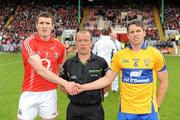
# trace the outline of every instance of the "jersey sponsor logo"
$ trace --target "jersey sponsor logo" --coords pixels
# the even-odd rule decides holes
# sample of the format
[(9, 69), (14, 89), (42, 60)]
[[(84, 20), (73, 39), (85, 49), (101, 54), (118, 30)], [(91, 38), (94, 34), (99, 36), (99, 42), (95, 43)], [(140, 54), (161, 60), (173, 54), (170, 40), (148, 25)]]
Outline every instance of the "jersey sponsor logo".
[(78, 78), (74, 75), (73, 75), (69, 77), (71, 78), (69, 79), (74, 80)]
[(140, 77), (142, 73), (142, 70), (138, 70), (140, 71), (133, 71), (130, 73), (130, 77)]
[(79, 79), (78, 78), (76, 75), (71, 75), (69, 78), (69, 80), (77, 83), (81, 83), (83, 82)]
[(123, 70), (122, 68), (122, 82), (124, 82), (132, 84), (145, 84), (153, 82), (153, 80), (152, 69), (133, 69), (129, 68), (131, 69), (124, 68)]

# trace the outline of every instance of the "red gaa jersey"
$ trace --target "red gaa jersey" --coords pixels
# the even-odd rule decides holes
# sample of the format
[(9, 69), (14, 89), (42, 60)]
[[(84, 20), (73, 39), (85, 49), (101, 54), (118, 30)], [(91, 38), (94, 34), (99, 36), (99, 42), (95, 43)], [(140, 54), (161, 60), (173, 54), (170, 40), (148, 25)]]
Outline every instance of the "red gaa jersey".
[(24, 80), (22, 88), (22, 91), (32, 91), (34, 92), (47, 91), (58, 88), (57, 87), (57, 84), (52, 83), (40, 76), (30, 64), (28, 61), (28, 60), (31, 56), (38, 55), (39, 55), (42, 61), (43, 66), (44, 66), (54, 73), (57, 74), (58, 74), (59, 68), (59, 64), (62, 64), (66, 56), (65, 51), (66, 53), (64, 45), (59, 41), (52, 37), (51, 37), (49, 41), (47, 41), (41, 40), (40, 36), (37, 34), (35, 34), (28, 38), (23, 42), (22, 48), (22, 52), (24, 67)]

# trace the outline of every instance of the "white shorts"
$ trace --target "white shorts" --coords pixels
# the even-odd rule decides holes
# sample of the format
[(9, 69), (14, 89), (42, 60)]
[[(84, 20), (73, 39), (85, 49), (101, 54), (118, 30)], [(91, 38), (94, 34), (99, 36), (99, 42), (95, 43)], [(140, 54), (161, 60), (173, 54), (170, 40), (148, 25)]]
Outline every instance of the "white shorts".
[(19, 102), (18, 111), (17, 115), (19, 119), (27, 120), (31, 120), (35, 119), (35, 118), (39, 113), (39, 116), (46, 119), (50, 119), (54, 118), (58, 115), (57, 98), (57, 93), (56, 89), (52, 90), (43, 92), (30, 92), (26, 91), (21, 94)]

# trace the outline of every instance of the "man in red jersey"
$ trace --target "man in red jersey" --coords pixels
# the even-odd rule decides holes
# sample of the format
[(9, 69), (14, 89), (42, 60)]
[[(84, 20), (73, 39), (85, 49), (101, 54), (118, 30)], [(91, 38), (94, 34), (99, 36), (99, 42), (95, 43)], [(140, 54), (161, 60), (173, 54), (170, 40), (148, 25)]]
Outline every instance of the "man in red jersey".
[(63, 44), (62, 43), (51, 36), (51, 33), (54, 27), (54, 23), (53, 16), (48, 12), (41, 12), (37, 17), (36, 23), (37, 33), (36, 33), (30, 37), (25, 40), (22, 45), (22, 52), (24, 67), (24, 80), (22, 88), (22, 93), (20, 97), (18, 109), (18, 113), (17, 115), (19, 120), (33, 120), (39, 114), (40, 117), (44, 120), (55, 120), (58, 113), (57, 102), (57, 97), (56, 88), (60, 85), (65, 87), (65, 88), (71, 95), (76, 94), (76, 90), (75, 83), (73, 82), (68, 82), (57, 76), (64, 60), (66, 55), (65, 52), (65, 48)]

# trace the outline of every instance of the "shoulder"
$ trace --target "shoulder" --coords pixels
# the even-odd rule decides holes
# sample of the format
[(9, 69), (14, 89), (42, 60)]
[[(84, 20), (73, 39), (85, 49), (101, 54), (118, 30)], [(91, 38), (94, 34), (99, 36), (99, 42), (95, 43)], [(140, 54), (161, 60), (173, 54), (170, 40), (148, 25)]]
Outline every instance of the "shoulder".
[(36, 44), (35, 36), (33, 35), (32, 35), (30, 36), (23, 41), (22, 44), (27, 50), (29, 50), (38, 44)]
[(120, 44), (122, 43), (118, 40), (116, 40), (116, 43)]
[(102, 41), (101, 43), (102, 39), (100, 39), (96, 41), (94, 45), (96, 46), (97, 45), (102, 43)]
[(161, 53), (157, 48), (150, 46), (148, 46), (147, 51), (148, 54), (153, 55), (151, 56), (155, 59), (163, 59), (163, 55)]
[(61, 42), (62, 41), (56, 38), (54, 38), (53, 41), (54, 42), (61, 45), (65, 45)]
[(133, 51), (129, 48), (127, 47), (125, 48), (120, 50), (115, 53), (126, 55), (128, 52)]
[(130, 55), (131, 51), (131, 48), (130, 50), (127, 46), (126, 48), (118, 50), (113, 56), (113, 58), (120, 59), (125, 58)]
[(33, 42), (35, 38), (35, 37), (36, 36), (32, 35), (28, 37), (22, 42), (24, 43), (29, 42)]
[(77, 58), (74, 56), (70, 58), (65, 61), (66, 64), (70, 64)]
[(94, 58), (99, 60), (103, 60), (104, 58), (94, 54), (93, 55)]
[(147, 50), (154, 54), (161, 54), (161, 52), (156, 48), (152, 46), (149, 46), (148, 45)]
[(59, 39), (55, 38), (53, 40), (54, 43), (60, 47), (66, 48), (65, 47), (65, 46)]

